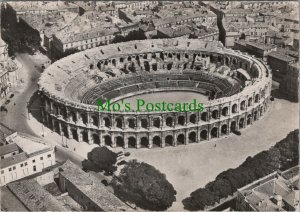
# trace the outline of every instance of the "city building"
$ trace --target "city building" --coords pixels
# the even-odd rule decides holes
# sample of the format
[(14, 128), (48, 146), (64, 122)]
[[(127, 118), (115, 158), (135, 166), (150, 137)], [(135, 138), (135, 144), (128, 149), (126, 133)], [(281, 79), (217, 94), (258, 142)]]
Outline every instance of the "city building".
[(7, 95), (8, 95), (10, 91), (9, 80), (9, 75), (8, 71), (0, 67), (0, 105), (1, 105), (6, 101)]
[(1, 32), (0, 34), (0, 62), (6, 61), (8, 57), (8, 45), (3, 41), (1, 37)]
[(1, 161), (0, 164), (1, 169), (0, 182), (1, 186), (13, 181), (15, 181), (33, 174), (40, 172), (44, 169), (55, 164), (55, 157), (54, 148), (41, 142), (39, 139), (28, 136), (23, 134), (18, 133), (14, 133), (5, 138), (8, 144), (6, 145), (0, 146)]
[(95, 211), (125, 211), (130, 210), (130, 207), (124, 203), (109, 191), (105, 187), (100, 180), (94, 176), (83, 171), (77, 166), (68, 160), (59, 168), (59, 187), (62, 192), (67, 192), (69, 196), (73, 198), (77, 202), (81, 205), (84, 210)]
[[(237, 190), (236, 210), (241, 211), (299, 211), (299, 171), (299, 167), (296, 167), (283, 173), (275, 172), (248, 185)], [(296, 173), (293, 169), (298, 170)], [(294, 172), (294, 174), (288, 173), (289, 172)]]
[(266, 58), (271, 52), (276, 51), (277, 51), (277, 49), (276, 45), (272, 45), (256, 42), (252, 42), (243, 40), (239, 40), (234, 42), (234, 46), (233, 49), (243, 51), (241, 52), (246, 52), (250, 54), (254, 55), (259, 58)]
[(270, 67), (272, 70), (273, 75), (273, 79), (277, 81), (281, 81), (287, 73), (290, 65), (294, 63), (295, 63), (296, 59), (292, 57), (287, 55), (280, 52), (271, 52), (267, 57), (267, 62)]
[(295, 62), (297, 63), (290, 64), (285, 75), (281, 81), (280, 84), (280, 92), (288, 99), (292, 101), (298, 101), (299, 97), (298, 87), (299, 85), (299, 62)]

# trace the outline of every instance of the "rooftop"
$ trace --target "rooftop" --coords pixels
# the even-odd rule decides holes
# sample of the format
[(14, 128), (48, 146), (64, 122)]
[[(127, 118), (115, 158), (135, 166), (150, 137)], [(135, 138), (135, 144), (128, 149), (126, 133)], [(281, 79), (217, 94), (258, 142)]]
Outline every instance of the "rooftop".
[(285, 54), (277, 52), (278, 51), (274, 51), (272, 52), (268, 55), (268, 57), (272, 57), (285, 62), (291, 62), (295, 60), (296, 59)]
[(23, 2), (19, 1), (17, 2), (6, 2), (11, 6), (12, 6), (15, 11), (20, 12), (30, 11), (47, 10), (60, 10), (78, 8), (78, 6), (72, 3), (65, 2), (61, 1), (54, 1), (56, 2), (48, 1), (49, 2), (43, 1), (27, 1)]
[(60, 174), (67, 179), (67, 180), (81, 191), (103, 210), (106, 211), (114, 211), (127, 210), (130, 208), (109, 191), (105, 187), (98, 178), (88, 174), (83, 171), (77, 166), (68, 160), (60, 168)]
[(1, 160), (0, 167), (1, 169), (12, 166), (13, 165), (20, 163), (24, 161), (28, 158), (27, 154), (24, 152), (22, 152), (13, 156), (8, 157)]
[(30, 211), (67, 211), (67, 209), (57, 200), (39, 184), (36, 180), (32, 179), (26, 179), (24, 180), (18, 181), (10, 183), (7, 185), (9, 188), (18, 198)]
[(0, 156), (1, 156), (14, 152), (19, 150), (18, 146), (14, 143), (10, 144), (9, 144), (2, 146), (0, 146)]

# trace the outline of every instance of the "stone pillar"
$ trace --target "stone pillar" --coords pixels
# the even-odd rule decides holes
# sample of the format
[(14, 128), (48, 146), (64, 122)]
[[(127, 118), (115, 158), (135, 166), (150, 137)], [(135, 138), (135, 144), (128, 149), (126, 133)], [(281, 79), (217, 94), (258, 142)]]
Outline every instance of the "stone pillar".
[(124, 148), (127, 149), (128, 147), (128, 137), (126, 136), (124, 136)]
[(189, 144), (189, 142), (188, 131), (184, 131), (186, 132), (183, 134), (185, 134), (185, 138), (184, 143), (185, 145)]
[(112, 148), (116, 148), (116, 138), (113, 133), (111, 136), (112, 146)]
[(78, 141), (81, 142), (82, 142), (83, 138), (82, 140), (82, 133), (81, 132), (77, 127), (76, 131), (77, 129)]
[(73, 135), (71, 131), (70, 125), (68, 123), (67, 125), (67, 130), (69, 139), (73, 139)]
[(91, 135), (91, 131), (89, 129), (87, 133), (88, 137), (88, 142), (90, 145), (93, 144), (93, 140)]
[(76, 109), (76, 115), (75, 113), (76, 117), (76, 123), (80, 123), (79, 114), (79, 113)]

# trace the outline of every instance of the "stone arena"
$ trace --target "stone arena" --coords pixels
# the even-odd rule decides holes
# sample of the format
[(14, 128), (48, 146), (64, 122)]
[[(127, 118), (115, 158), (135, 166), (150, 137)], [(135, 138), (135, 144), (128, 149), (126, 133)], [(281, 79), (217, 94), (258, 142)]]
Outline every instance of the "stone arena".
[[(39, 92), (41, 100), (41, 109), (44, 124), (61, 135), (82, 142), (104, 146), (131, 148), (148, 148), (184, 145), (191, 143), (199, 143), (224, 136), (253, 124), (263, 116), (269, 107), (272, 82), (272, 77), (269, 67), (261, 60), (246, 54), (226, 48), (219, 42), (208, 42), (195, 39), (158, 39), (154, 40), (133, 41), (107, 45), (80, 52), (64, 58), (54, 63), (47, 68), (42, 75), (39, 82)], [(149, 112), (145, 111), (137, 112), (110, 112), (104, 111), (98, 112), (97, 99), (101, 99), (104, 103), (109, 99), (114, 102), (140, 95), (144, 95), (157, 93), (158, 98), (161, 92), (187, 92), (203, 95), (206, 99), (203, 112)]]

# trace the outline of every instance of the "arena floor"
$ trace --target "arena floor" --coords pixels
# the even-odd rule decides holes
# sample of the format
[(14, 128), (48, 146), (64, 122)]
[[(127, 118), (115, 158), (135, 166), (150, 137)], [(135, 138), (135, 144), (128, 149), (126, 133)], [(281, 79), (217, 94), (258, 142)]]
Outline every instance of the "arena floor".
[[(169, 103), (181, 103), (179, 104), (188, 103), (192, 103), (195, 98), (197, 103), (203, 103), (204, 108), (206, 103), (208, 102), (208, 97), (202, 94), (194, 92), (188, 91), (161, 91), (159, 92), (144, 94), (142, 94), (126, 98), (124, 98), (124, 102), (129, 103), (130, 103), (131, 107), (134, 111), (137, 107), (137, 99), (141, 99), (145, 101), (145, 104), (150, 103), (154, 103), (152, 104), (164, 102)], [(120, 100), (116, 102), (121, 102), (121, 100)]]

